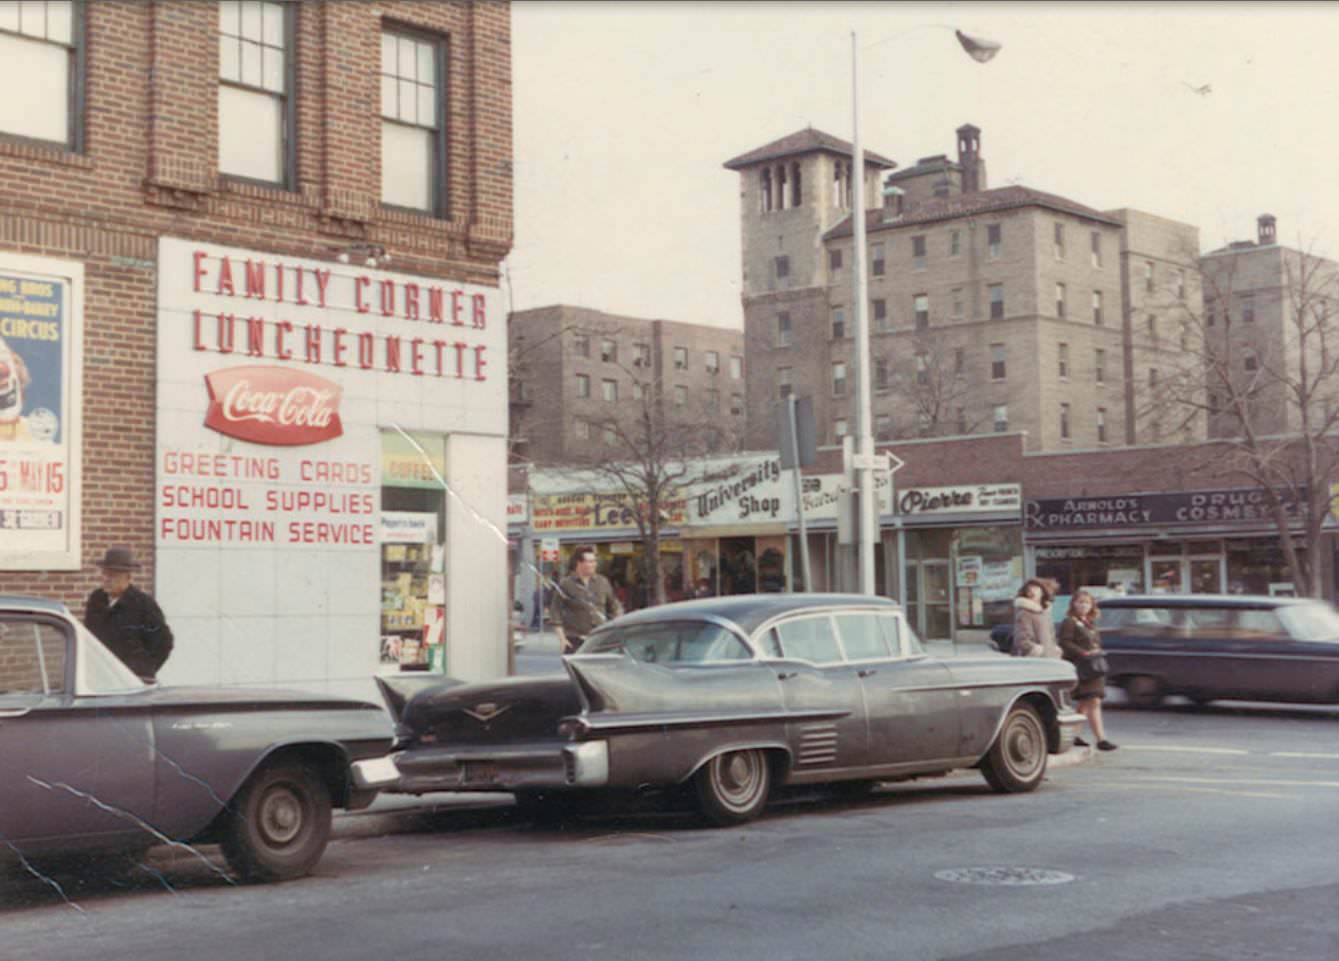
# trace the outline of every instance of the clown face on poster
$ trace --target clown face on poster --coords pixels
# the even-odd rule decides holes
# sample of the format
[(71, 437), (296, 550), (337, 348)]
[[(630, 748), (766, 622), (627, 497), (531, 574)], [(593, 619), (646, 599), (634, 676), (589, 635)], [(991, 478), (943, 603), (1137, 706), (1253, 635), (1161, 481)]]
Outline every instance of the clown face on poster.
[(0, 255), (0, 570), (71, 570), (80, 567), (79, 460), (80, 359), (83, 265), (44, 258)]

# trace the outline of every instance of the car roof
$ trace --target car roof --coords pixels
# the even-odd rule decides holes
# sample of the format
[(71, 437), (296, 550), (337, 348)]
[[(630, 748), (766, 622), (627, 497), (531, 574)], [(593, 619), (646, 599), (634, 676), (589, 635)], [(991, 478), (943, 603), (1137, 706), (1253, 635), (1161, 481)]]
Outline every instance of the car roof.
[(68, 613), (68, 608), (64, 603), (34, 596), (22, 595), (8, 595), (0, 594), (0, 609), (14, 609), (31, 610), (62, 614)]
[(1182, 608), (1209, 607), (1269, 608), (1312, 603), (1317, 603), (1316, 599), (1259, 595), (1222, 594), (1154, 594), (1110, 596), (1099, 599), (1098, 608), (1111, 608), (1141, 606), (1173, 607)]
[(808, 609), (877, 606), (897, 610), (899, 605), (890, 599), (875, 595), (820, 593), (770, 593), (735, 595), (678, 602), (643, 609), (619, 618), (619, 624), (626, 624), (655, 621), (680, 617), (688, 619), (714, 617), (730, 621), (749, 634), (765, 622), (779, 615)]

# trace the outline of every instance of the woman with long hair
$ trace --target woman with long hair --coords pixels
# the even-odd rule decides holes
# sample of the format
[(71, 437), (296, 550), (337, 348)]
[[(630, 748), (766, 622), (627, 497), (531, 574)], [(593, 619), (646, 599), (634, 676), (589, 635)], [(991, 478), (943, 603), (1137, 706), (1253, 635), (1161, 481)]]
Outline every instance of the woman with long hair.
[(1060, 658), (1061, 652), (1056, 642), (1050, 609), (1053, 596), (1048, 584), (1041, 579), (1033, 578), (1025, 582), (1014, 600), (1014, 630), (1011, 653), (1015, 656), (1041, 656)]
[[(1103, 655), (1098, 626), (1099, 610), (1096, 598), (1087, 590), (1079, 590), (1072, 596), (1066, 616), (1060, 627), (1058, 639), (1064, 658), (1075, 664), (1080, 679), (1074, 691), (1074, 697), (1078, 711), (1086, 717), (1090, 728), (1097, 741), (1096, 748), (1102, 751), (1115, 750), (1118, 746), (1106, 739), (1101, 708), (1105, 692), (1105, 673), (1091, 670), (1096, 658)], [(1074, 744), (1087, 747), (1087, 742), (1077, 737)]]

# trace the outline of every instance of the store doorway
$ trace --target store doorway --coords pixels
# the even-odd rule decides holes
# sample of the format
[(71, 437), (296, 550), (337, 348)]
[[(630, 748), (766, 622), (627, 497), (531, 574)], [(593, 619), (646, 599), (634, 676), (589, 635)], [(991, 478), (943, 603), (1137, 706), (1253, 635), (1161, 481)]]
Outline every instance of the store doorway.
[(918, 636), (926, 640), (952, 640), (952, 604), (949, 562), (945, 560), (935, 559), (931, 560), (909, 560), (906, 567), (907, 583), (907, 616)]

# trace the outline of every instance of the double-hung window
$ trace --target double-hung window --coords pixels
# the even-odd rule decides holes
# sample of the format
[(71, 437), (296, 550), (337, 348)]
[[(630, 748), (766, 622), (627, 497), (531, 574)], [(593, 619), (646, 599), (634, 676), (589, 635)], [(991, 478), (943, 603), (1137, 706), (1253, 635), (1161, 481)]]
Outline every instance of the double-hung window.
[(7, 94), (0, 98), (0, 134), (50, 143), (76, 151), (82, 149), (83, 48), (81, 7), (71, 0), (28, 1), (0, 3), (0, 84)]
[(293, 28), (295, 9), (291, 3), (222, 1), (219, 9), (218, 170), (225, 175), (292, 188), (295, 178), (294, 142), (295, 138)]
[(381, 34), (381, 197), (383, 204), (439, 215), (445, 214), (444, 186), (446, 169), (445, 102), (442, 79), (445, 73), (445, 46), (440, 39), (407, 31), (387, 29)]

